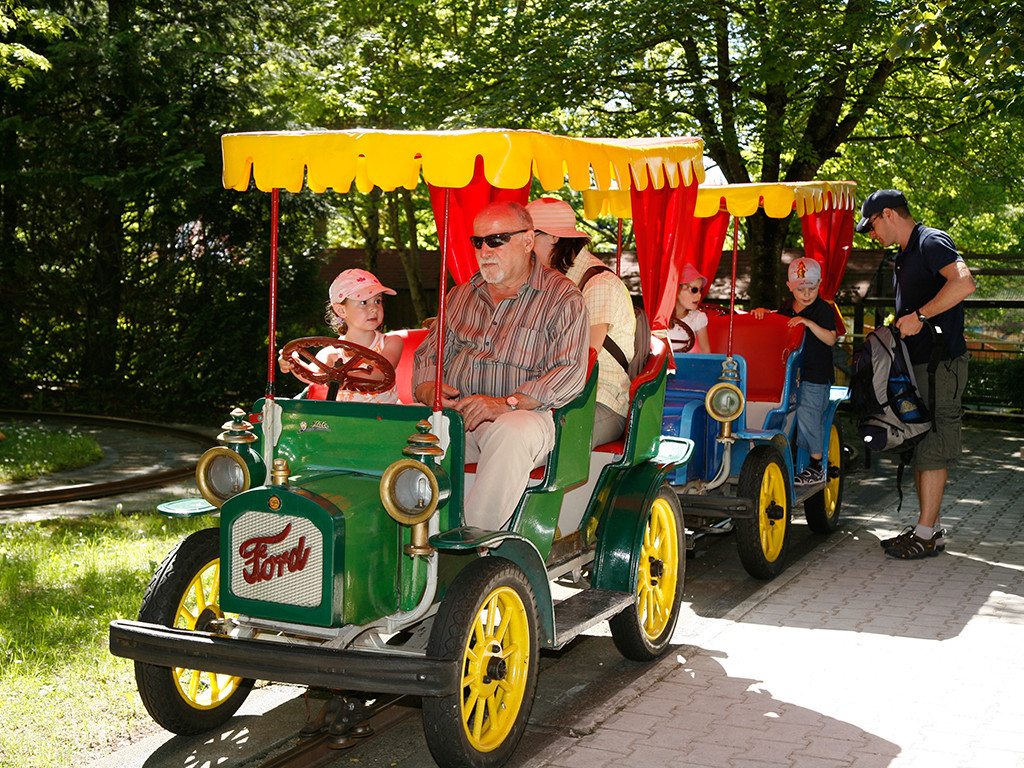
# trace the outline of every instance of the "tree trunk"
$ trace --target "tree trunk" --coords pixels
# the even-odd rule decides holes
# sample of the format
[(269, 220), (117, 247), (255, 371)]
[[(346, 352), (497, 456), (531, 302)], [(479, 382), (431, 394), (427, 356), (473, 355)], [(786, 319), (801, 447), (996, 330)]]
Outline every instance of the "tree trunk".
[[(416, 227), (415, 211), (410, 191), (403, 188), (388, 195), (388, 204), (389, 222), (395, 247), (403, 266), (409, 288), (412, 305), (418, 321), (421, 322), (433, 312), (427, 305), (420, 267), (421, 262)], [(399, 202), (405, 215), (405, 220), (408, 245), (402, 236), (399, 218)]]
[(776, 309), (788, 294), (785, 284), (785, 274), (781, 260), (781, 256), (789, 226), (791, 216), (783, 219), (774, 219), (767, 216), (761, 208), (756, 214), (746, 219), (746, 249), (750, 257), (750, 265), (751, 277), (749, 290), (750, 298), (750, 308), (761, 307)]
[(367, 196), (367, 210), (365, 232), (365, 249), (364, 266), (367, 271), (376, 274), (380, 250), (380, 206), (382, 195), (382, 190), (375, 186)]

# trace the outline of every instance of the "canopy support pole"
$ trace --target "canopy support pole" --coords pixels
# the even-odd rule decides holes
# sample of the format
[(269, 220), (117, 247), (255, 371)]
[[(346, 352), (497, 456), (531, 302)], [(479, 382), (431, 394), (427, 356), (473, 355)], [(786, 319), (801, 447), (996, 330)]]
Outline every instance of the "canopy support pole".
[(728, 358), (732, 358), (733, 334), (735, 311), (736, 289), (737, 264), (738, 252), (738, 216), (733, 216), (733, 246), (730, 297), (729, 326), (727, 352), (726, 353)]
[(275, 391), (276, 335), (277, 270), (278, 250), (279, 187), (272, 188), (271, 206), (271, 242), (269, 310), (269, 332), (268, 371), (266, 397), (274, 400)]
[(446, 326), (446, 277), (449, 242), (449, 223), (451, 192), (451, 188), (445, 187), (444, 195), (441, 240), (442, 244), (439, 285), (439, 310), (437, 320), (435, 387), (433, 411), (439, 413), (442, 409), (443, 362), (443, 351)]

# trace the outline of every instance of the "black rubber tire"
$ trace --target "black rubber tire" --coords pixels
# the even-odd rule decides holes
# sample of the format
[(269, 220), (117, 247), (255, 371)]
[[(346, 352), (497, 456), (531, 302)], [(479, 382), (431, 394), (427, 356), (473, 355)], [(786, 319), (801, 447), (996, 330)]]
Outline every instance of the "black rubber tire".
[[(427, 649), (428, 656), (461, 659), (465, 684), (459, 692), (445, 697), (424, 697), (423, 702), (423, 724), (428, 747), (438, 765), (453, 768), (490, 768), (503, 765), (509, 760), (525, 729), (535, 696), (539, 661), (537, 608), (535, 596), (526, 576), (516, 564), (499, 557), (485, 557), (473, 562), (462, 571), (445, 595), (434, 621)], [(501, 653), (487, 653), (478, 664), (473, 653), (479, 644), (477, 631), (486, 607), (500, 598), (511, 619), (502, 636), (490, 640), (492, 649), (501, 648)], [(463, 704), (467, 697), (474, 702), (489, 702), (512, 718), (495, 725), (487, 707), (474, 706), (464, 715)], [(478, 672), (496, 662), (501, 657), (512, 661), (499, 679), (510, 681), (505, 686)], [(481, 719), (478, 733), (469, 733), (467, 726), (478, 715)], [(505, 704), (511, 694), (511, 705), (506, 713)], [(524, 638), (529, 646), (525, 651), (520, 647)]]
[(828, 456), (826, 488), (810, 497), (804, 501), (804, 514), (809, 527), (813, 532), (820, 534), (830, 534), (838, 527), (846, 470), (841, 425), (836, 417), (831, 425)]
[[(137, 686), (143, 702), (152, 718), (166, 730), (182, 735), (198, 734), (220, 726), (232, 716), (246, 699), (253, 685), (254, 680), (220, 675), (212, 677), (226, 693), (220, 698), (215, 689), (210, 702), (189, 701), (179, 685), (179, 675), (205, 675), (197, 690), (208, 691), (211, 677), (206, 673), (168, 668), (136, 661), (135, 670)], [(217, 593), (208, 595), (206, 606), (189, 628), (187, 621), (179, 621), (179, 610), (196, 578), (214, 568), (219, 568), (219, 528), (209, 528), (195, 532), (178, 543), (156, 571), (146, 591), (139, 614), (140, 621), (171, 627), (202, 629), (208, 619), (222, 616)]]
[[(671, 487), (663, 485), (648, 509), (642, 551), (637, 559), (636, 591), (633, 605), (610, 619), (609, 623), (613, 640), (620, 653), (631, 660), (648, 661), (658, 658), (667, 650), (679, 617), (685, 577), (686, 555), (684, 518), (676, 494)], [(667, 585), (671, 592), (659, 598), (662, 587)], [(661, 607), (660, 616), (650, 615), (653, 607)], [(661, 575), (650, 573), (656, 562)], [(648, 620), (655, 625), (649, 631), (645, 626)], [(653, 605), (645, 597), (651, 597), (657, 604)], [(666, 556), (674, 562), (664, 562)]]
[[(735, 520), (738, 553), (743, 567), (752, 577), (764, 580), (772, 579), (784, 570), (790, 541), (791, 513), (789, 479), (784, 459), (774, 447), (763, 445), (754, 448), (748, 455), (740, 471), (737, 493), (738, 497), (753, 500), (755, 512), (754, 518), (741, 518)], [(783, 516), (777, 520), (769, 520), (766, 512), (772, 501), (783, 508)], [(781, 531), (775, 527), (782, 525)]]

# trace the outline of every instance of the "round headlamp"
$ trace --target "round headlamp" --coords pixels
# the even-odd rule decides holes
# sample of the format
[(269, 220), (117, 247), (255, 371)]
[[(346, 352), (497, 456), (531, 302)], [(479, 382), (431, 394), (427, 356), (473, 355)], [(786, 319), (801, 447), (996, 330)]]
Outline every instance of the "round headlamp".
[(705, 404), (706, 410), (713, 420), (724, 423), (734, 421), (743, 411), (745, 400), (741, 390), (734, 384), (730, 382), (718, 382), (706, 393)]
[(426, 521), (433, 513), (437, 507), (440, 496), (438, 481), (431, 469), (418, 460), (407, 458), (396, 461), (383, 472), (380, 488), (380, 496), (387, 513), (397, 522), (408, 525), (414, 525)]
[(249, 469), (244, 459), (236, 452), (224, 446), (219, 446), (210, 449), (202, 455), (197, 465), (196, 474), (197, 485), (204, 499), (213, 506), (219, 508), (230, 498), (248, 489), (252, 485)]

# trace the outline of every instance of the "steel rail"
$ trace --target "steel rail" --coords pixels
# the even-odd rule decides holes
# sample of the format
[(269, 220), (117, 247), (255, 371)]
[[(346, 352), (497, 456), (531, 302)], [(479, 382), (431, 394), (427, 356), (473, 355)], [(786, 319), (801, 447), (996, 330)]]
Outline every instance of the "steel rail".
[(418, 715), (419, 710), (404, 704), (405, 696), (396, 696), (373, 706), (366, 722), (370, 729), (366, 736), (353, 736), (341, 745), (325, 730), (310, 736), (299, 736), (298, 744), (260, 764), (257, 768), (325, 768), (343, 759), (343, 754), (346, 750), (367, 742), (389, 729)]
[[(0, 494), (0, 510), (93, 499), (164, 486), (194, 477), (196, 465), (192, 463), (184, 467), (159, 471), (118, 480), (89, 483), (77, 483), (59, 487)], [(122, 418), (51, 412), (37, 412), (0, 409), (0, 419), (55, 420), (119, 429), (129, 429), (191, 440), (204, 447), (211, 447), (216, 441), (212, 437), (185, 428)]]

